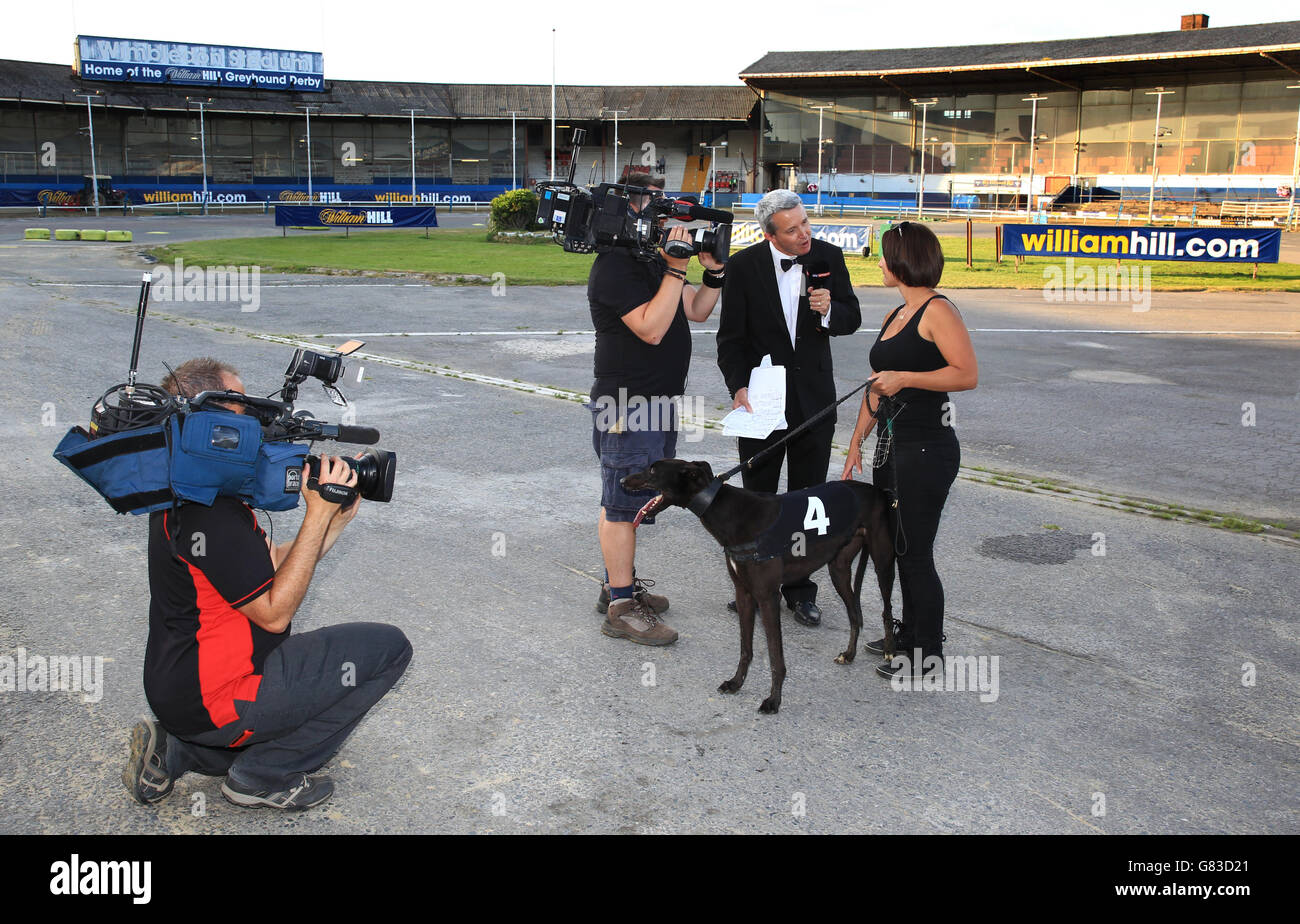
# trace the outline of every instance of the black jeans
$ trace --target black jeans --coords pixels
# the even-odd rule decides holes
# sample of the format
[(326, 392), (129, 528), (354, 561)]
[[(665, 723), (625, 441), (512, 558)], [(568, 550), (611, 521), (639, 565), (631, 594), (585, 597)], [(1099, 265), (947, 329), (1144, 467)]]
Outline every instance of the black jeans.
[(365, 714), (386, 694), (406, 669), (412, 655), (411, 645), (400, 629), (386, 624), (350, 623), (292, 635), (266, 657), (256, 702), (235, 701), (239, 718), (217, 730), (185, 738), (169, 736), (166, 763), (174, 779), (191, 770), (210, 775), (228, 775), (244, 786), (275, 793), (295, 785), (302, 774), (315, 772), (335, 754)]
[(960, 448), (954, 432), (948, 430), (948, 437), (930, 441), (907, 441), (897, 438), (885, 465), (873, 471), (873, 483), (892, 492), (895, 488), (895, 471), (897, 475), (898, 508), (893, 512), (898, 572), (901, 590), (903, 631), (898, 650), (922, 649), (922, 656), (942, 655), (944, 591), (934, 563), (933, 549), (944, 505), (960, 464)]

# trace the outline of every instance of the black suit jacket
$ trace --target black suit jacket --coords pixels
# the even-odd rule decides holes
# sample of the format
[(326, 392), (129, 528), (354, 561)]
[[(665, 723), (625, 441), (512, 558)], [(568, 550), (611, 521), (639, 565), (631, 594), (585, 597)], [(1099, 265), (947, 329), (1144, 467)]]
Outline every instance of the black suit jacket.
[[(780, 298), (769, 242), (765, 239), (732, 256), (727, 263), (717, 344), (719, 365), (731, 395), (747, 385), (751, 370), (769, 353), (773, 364), (786, 366), (786, 420), (792, 428), (836, 399), (830, 337), (855, 333), (861, 322), (860, 306), (853, 291), (841, 249), (814, 238), (807, 262), (825, 261), (831, 268), (831, 303), (829, 327), (822, 327), (822, 316), (809, 307), (806, 295), (800, 297), (796, 323), (796, 341), (792, 346)], [(830, 414), (828, 422), (834, 422), (836, 414)]]

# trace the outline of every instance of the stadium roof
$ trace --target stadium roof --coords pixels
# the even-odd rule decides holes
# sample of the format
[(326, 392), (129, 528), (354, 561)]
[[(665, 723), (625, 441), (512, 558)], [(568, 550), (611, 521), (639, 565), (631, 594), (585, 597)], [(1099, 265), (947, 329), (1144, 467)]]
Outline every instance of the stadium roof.
[(1300, 21), (1274, 23), (1064, 40), (923, 48), (832, 51), (771, 52), (743, 70), (739, 77), (755, 87), (773, 87), (804, 81), (858, 83), (873, 77), (887, 83), (902, 80), (910, 83), (945, 82), (949, 78), (988, 83), (1024, 81), (1027, 72), (1068, 84), (1094, 83), (1096, 79), (1220, 70), (1271, 69), (1282, 77), (1300, 75)]
[[(186, 87), (82, 80), (66, 65), (0, 59), (0, 102), (58, 104), (85, 103), (74, 94), (99, 90), (111, 107), (160, 112), (187, 110), (186, 96), (212, 100), (206, 107), (209, 112), (248, 114), (300, 114), (295, 104), (316, 104), (324, 116), (408, 117), (403, 108), (422, 108), (419, 118), (508, 120), (508, 110), (520, 110), (521, 119), (550, 119), (550, 85), (497, 85), (327, 80), (324, 93), (245, 90), (214, 87)], [(746, 121), (758, 100), (747, 86), (676, 87), (557, 86), (555, 115), (562, 120), (598, 120), (603, 108), (620, 110), (621, 121), (687, 120), (692, 121)]]

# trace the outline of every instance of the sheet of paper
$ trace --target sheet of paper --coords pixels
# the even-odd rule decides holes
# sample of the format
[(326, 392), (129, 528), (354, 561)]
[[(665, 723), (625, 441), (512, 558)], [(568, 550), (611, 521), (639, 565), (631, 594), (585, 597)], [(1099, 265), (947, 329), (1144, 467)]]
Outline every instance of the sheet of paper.
[(770, 355), (765, 355), (759, 366), (752, 369), (748, 387), (748, 398), (753, 414), (742, 407), (734, 409), (722, 421), (724, 435), (761, 439), (787, 426), (784, 415), (786, 390), (785, 383), (785, 366), (772, 366)]

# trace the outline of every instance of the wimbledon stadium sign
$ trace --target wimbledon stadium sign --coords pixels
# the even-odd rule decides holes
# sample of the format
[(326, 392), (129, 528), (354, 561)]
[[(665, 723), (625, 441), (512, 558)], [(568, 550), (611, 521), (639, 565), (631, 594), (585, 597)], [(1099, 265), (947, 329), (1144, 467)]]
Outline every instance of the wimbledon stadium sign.
[(139, 40), (90, 36), (77, 36), (74, 69), (82, 79), (122, 82), (214, 86), (267, 90), (324, 92), (323, 55), (319, 53), (246, 47)]

